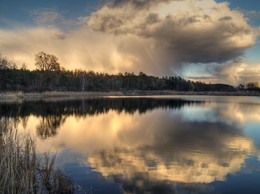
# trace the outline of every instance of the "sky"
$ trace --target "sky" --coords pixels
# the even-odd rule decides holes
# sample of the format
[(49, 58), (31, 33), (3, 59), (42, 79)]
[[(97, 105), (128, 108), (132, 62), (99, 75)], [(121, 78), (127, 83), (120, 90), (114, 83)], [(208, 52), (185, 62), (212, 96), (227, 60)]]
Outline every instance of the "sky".
[(74, 69), (91, 70), (108, 73), (131, 72), (137, 73), (141, 71), (151, 75), (160, 76), (180, 76), (191, 80), (215, 83), (226, 83), (234, 85), (243, 84), (252, 81), (260, 83), (260, 0), (254, 0), (134, 0), (36, 0), (0, 0), (0, 52), (2, 57), (6, 57), (16, 63), (18, 67), (25, 63), (29, 69), (35, 69), (35, 55), (41, 51), (57, 56), (61, 65), (67, 69)]

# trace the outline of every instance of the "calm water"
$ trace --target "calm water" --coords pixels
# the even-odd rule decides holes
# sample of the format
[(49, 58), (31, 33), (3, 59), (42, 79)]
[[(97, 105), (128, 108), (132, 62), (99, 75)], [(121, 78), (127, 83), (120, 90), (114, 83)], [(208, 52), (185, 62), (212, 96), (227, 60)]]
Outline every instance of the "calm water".
[(137, 98), (107, 98), (60, 102), (26, 102), (22, 104), (8, 103), (0, 105), (0, 128), (5, 131), (12, 128), (18, 129), (19, 133), (29, 132), (37, 141), (37, 153), (47, 152), (54, 153), (58, 152), (57, 165), (67, 172), (77, 186), (77, 193), (105, 193), (109, 194), (130, 193), (177, 193), (181, 194), (194, 193), (202, 193), (223, 194), (230, 193), (243, 194), (247, 193), (254, 194), (260, 194), (260, 97), (215, 97), (175, 96), (161, 98), (157, 97)]

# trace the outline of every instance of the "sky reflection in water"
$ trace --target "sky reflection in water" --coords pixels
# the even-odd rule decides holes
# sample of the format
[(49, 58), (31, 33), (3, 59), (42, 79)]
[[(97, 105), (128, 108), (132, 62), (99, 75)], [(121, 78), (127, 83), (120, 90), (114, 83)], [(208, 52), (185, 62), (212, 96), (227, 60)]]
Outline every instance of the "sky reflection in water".
[(18, 128), (20, 132), (29, 131), (37, 140), (37, 149), (39, 153), (60, 151), (57, 160), (59, 166), (70, 171), (76, 183), (81, 185), (85, 190), (94, 189), (96, 193), (216, 193), (226, 193), (231, 192), (242, 193), (243, 189), (251, 189), (251, 193), (259, 193), (258, 185), (254, 180), (260, 178), (260, 148), (259, 144), (260, 102), (259, 98), (229, 97), (197, 97), (185, 97), (181, 99), (175, 98), (124, 98), (94, 99), (65, 102), (29, 102), (22, 104), (1, 104), (1, 127), (12, 125)]

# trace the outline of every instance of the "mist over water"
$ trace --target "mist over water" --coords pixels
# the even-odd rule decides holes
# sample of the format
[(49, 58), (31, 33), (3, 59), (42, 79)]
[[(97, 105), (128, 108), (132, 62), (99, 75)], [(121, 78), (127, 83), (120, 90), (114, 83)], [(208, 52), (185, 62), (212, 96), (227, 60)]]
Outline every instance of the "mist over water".
[(217, 97), (203, 96), (199, 97), (179, 96), (161, 98), (157, 97), (121, 98), (98, 98), (70, 101), (48, 102), (44, 101), (17, 103), (0, 103), (0, 121), (1, 133), (6, 133), (10, 130), (17, 129), (18, 133), (30, 133), (36, 140), (38, 154), (49, 152), (55, 154), (58, 150), (57, 165), (66, 171), (73, 179), (79, 193), (189, 193), (260, 193), (257, 181), (260, 177), (260, 99), (256, 97)]

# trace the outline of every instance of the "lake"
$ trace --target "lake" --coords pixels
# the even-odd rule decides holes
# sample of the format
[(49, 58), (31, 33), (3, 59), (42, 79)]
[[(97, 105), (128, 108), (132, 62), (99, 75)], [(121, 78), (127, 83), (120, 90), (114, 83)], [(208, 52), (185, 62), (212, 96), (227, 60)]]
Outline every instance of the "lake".
[(10, 102), (6, 103), (0, 103), (0, 126), (2, 130), (7, 131), (11, 129), (17, 129), (18, 133), (30, 133), (36, 141), (37, 153), (41, 154), (45, 152), (52, 154), (57, 153), (56, 160), (58, 167), (62, 169), (71, 177), (76, 186), (77, 193), (104, 193), (108, 194), (135, 193), (163, 193), (177, 193), (181, 194), (196, 193), (225, 194), (230, 193), (243, 194), (247, 193), (254, 194), (260, 194), (260, 97), (240, 97), (192, 96), (151, 96), (149, 97), (120, 97), (98, 98), (64, 101), (41, 101), (17, 103)]

